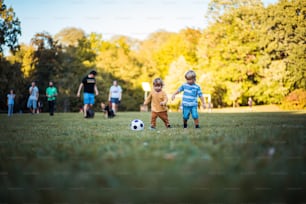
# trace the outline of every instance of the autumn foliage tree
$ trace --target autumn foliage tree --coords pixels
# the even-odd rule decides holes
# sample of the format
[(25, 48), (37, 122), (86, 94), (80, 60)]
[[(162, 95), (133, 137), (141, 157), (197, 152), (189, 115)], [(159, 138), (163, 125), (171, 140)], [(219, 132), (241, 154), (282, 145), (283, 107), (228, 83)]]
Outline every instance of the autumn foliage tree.
[[(8, 83), (7, 79), (20, 90), (24, 89), (22, 81), (37, 80), (42, 89), (46, 87), (48, 80), (54, 80), (60, 92), (58, 99), (61, 106), (71, 107), (58, 110), (71, 111), (78, 110), (78, 104), (82, 103), (75, 95), (77, 87), (81, 80), (90, 70), (95, 69), (99, 73), (97, 77), (98, 87), (102, 91), (96, 100), (100, 102), (107, 102), (108, 96), (108, 90), (113, 80), (117, 80), (123, 89), (122, 110), (139, 110), (139, 105), (143, 103), (143, 92), (141, 88), (141, 82), (152, 82), (155, 77), (162, 77), (165, 82), (165, 89), (170, 95), (184, 80), (184, 73), (189, 69), (195, 70), (197, 74), (197, 83), (201, 86), (204, 93), (211, 94), (214, 107), (247, 105), (247, 98), (252, 97), (255, 104), (275, 104), (288, 103), (288, 98), (304, 98), (295, 96), (303, 93), (306, 89), (305, 63), (306, 49), (305, 37), (306, 21), (306, 1), (298, 0), (282, 0), (267, 7), (259, 0), (211, 0), (208, 7), (207, 18), (209, 25), (202, 30), (187, 27), (177, 32), (170, 32), (161, 30), (150, 34), (147, 39), (141, 40), (134, 39), (127, 36), (116, 36), (106, 41), (101, 33), (92, 33), (86, 34), (82, 29), (68, 27), (53, 36), (46, 32), (36, 33), (33, 37), (30, 45), (21, 45), (18, 51), (17, 38), (21, 31), (20, 24), (12, 9), (5, 6), (1, 0), (1, 57), (5, 46), (16, 51), (10, 57), (2, 57), (0, 75), (2, 81)], [(12, 80), (9, 76), (12, 72), (21, 74)], [(7, 90), (9, 85), (0, 84), (0, 90)]]

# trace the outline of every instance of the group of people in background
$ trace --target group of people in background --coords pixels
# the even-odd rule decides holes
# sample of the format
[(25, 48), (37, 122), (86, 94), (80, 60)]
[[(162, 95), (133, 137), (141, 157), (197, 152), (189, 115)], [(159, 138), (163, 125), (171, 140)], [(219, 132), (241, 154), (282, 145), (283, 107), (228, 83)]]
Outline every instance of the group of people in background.
[[(30, 86), (28, 92), (29, 90), (29, 96), (27, 102), (27, 107), (30, 111), (31, 114), (35, 114), (41, 112), (40, 108), (42, 107), (41, 101), (38, 101), (39, 97), (39, 90), (34, 81), (33, 81)], [(50, 80), (49, 85), (46, 89), (46, 95), (49, 106), (49, 113), (52, 117), (54, 114), (54, 110), (57, 93), (57, 89), (58, 88), (54, 87), (52, 80), (51, 82)], [(15, 96), (16, 96), (13, 89), (11, 89), (9, 94), (7, 94), (8, 114), (8, 116), (12, 116), (14, 111), (14, 106)]]
[[(178, 93), (183, 92), (182, 103), (182, 108), (183, 128), (187, 128), (187, 123), (191, 114), (194, 121), (194, 127), (199, 129), (198, 100), (199, 97), (201, 101), (204, 109), (205, 107), (205, 101), (202, 92), (201, 87), (195, 83), (196, 81), (196, 73), (192, 70), (188, 70), (185, 74), (186, 83), (182, 84), (172, 96), (171, 98), (173, 101)], [(153, 81), (153, 89), (145, 100), (144, 105), (151, 103), (151, 129), (156, 129), (156, 121), (159, 117), (164, 123), (167, 128), (171, 128), (168, 116), (167, 104), (168, 100), (167, 94), (163, 90), (164, 83), (161, 78), (155, 78)], [(77, 97), (80, 97), (83, 88), (83, 108), (84, 118), (89, 118), (88, 111), (92, 108), (95, 103), (95, 96), (99, 95), (99, 93), (96, 82), (96, 78), (97, 72), (93, 70), (83, 78), (78, 88)], [(108, 97), (109, 105), (115, 115), (118, 110), (118, 105), (120, 104), (122, 97), (122, 89), (116, 80), (115, 80), (110, 88)], [(32, 114), (37, 113), (37, 107), (39, 95), (39, 90), (35, 82), (32, 82), (29, 91), (29, 97), (27, 102), (27, 106)], [(56, 98), (58, 94), (57, 89), (51, 80), (46, 90), (46, 95), (48, 103), (50, 116), (54, 116)], [(15, 97), (14, 90), (10, 90), (10, 92), (7, 96), (8, 100), (8, 116), (13, 115), (14, 99)]]
[[(81, 95), (81, 91), (83, 88), (83, 107), (82, 107), (85, 118), (88, 118), (87, 114), (89, 109), (91, 109), (95, 102), (95, 98), (99, 93), (96, 83), (96, 78), (97, 72), (93, 70), (88, 75), (84, 77), (80, 84), (78, 89), (77, 96), (80, 97)], [(32, 115), (41, 112), (39, 109), (41, 101), (39, 101), (39, 89), (34, 80), (29, 88), (29, 96), (27, 102), (27, 107)], [(120, 104), (122, 96), (122, 89), (116, 80), (115, 80), (110, 88), (108, 98), (111, 105), (111, 110), (112, 108), (115, 114), (118, 110), (118, 105)], [(57, 88), (54, 85), (53, 81), (49, 81), (49, 86), (47, 87), (45, 92), (46, 94), (50, 116), (53, 116), (55, 111), (56, 98), (58, 94)], [(7, 96), (8, 112), (8, 116), (12, 116), (14, 111), (15, 94), (13, 89), (11, 89)]]
[[(42, 102), (38, 101), (39, 97), (39, 90), (34, 81), (33, 81), (29, 89), (29, 97), (27, 103), (27, 107), (30, 111), (33, 114), (41, 112), (40, 107), (41, 109), (41, 103)], [(53, 81), (49, 81), (49, 85), (46, 89), (46, 95), (48, 103), (50, 117), (54, 115), (55, 107), (55, 103), (58, 92), (57, 93), (57, 88), (54, 86)]]
[[(80, 84), (77, 92), (77, 96), (80, 97), (81, 95), (81, 91), (83, 88), (83, 104), (84, 104), (83, 108), (84, 118), (89, 118), (88, 112), (92, 107), (95, 103), (95, 96), (99, 95), (99, 92), (96, 84), (96, 80), (95, 78), (97, 74), (97, 72), (93, 70), (86, 76), (85, 76)], [(116, 114), (118, 110), (118, 105), (120, 104), (122, 96), (122, 89), (120, 85), (117, 84), (119, 83), (115, 80), (110, 88), (108, 98), (109, 103), (111, 104), (111, 108), (114, 114)], [(102, 104), (101, 102), (101, 106), (102, 108)]]

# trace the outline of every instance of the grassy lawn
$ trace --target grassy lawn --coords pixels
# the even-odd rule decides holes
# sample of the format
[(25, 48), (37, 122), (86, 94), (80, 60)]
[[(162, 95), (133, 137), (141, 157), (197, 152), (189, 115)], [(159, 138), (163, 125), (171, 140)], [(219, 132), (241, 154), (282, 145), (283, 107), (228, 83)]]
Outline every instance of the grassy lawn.
[[(189, 120), (189, 129), (182, 129), (181, 113), (169, 113), (170, 121), (174, 128), (166, 129), (159, 119), (156, 131), (149, 131), (150, 113), (130, 112), (121, 112), (113, 119), (107, 119), (99, 112), (94, 119), (84, 119), (80, 113), (57, 113), (53, 118), (45, 113), (37, 115), (17, 114), (10, 118), (5, 114), (0, 114), (0, 203), (142, 203), (288, 203), (306, 203), (306, 112), (250, 112), (228, 113), (216, 112), (200, 114), (200, 129), (193, 129), (193, 120)], [(130, 121), (136, 118), (143, 120), (146, 126), (144, 131), (130, 131), (129, 126)]]

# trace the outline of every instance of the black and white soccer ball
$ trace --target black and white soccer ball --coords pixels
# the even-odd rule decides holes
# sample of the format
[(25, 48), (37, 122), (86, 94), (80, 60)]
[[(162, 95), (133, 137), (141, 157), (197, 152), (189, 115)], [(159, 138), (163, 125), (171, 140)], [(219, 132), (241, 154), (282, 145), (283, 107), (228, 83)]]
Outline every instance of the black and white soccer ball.
[(138, 119), (134, 119), (133, 121), (132, 119), (130, 126), (131, 130), (137, 131), (144, 130), (144, 125), (143, 121)]

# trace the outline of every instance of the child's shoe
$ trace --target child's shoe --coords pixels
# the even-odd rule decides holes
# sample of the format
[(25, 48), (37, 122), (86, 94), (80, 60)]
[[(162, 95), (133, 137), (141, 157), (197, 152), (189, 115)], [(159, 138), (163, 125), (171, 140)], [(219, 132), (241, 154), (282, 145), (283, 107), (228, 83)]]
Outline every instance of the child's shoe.
[(156, 128), (152, 126), (148, 129), (152, 130), (156, 130)]

